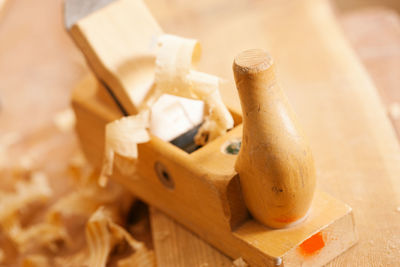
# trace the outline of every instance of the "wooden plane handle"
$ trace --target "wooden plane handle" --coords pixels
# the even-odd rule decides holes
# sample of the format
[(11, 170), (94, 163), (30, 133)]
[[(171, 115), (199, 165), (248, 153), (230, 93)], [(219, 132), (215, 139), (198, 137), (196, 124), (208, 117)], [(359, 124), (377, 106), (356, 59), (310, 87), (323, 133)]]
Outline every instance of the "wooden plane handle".
[(243, 115), (243, 130), (242, 145), (235, 166), (236, 170), (239, 174), (245, 203), (250, 212), (257, 220), (266, 225), (275, 228), (281, 228), (289, 226), (301, 220), (306, 216), (312, 201), (316, 182), (313, 156), (309, 147), (305, 140), (297, 122), (296, 117), (276, 80), (273, 59), (262, 49), (252, 49), (240, 53), (234, 60), (233, 68), (236, 85), (239, 93)]

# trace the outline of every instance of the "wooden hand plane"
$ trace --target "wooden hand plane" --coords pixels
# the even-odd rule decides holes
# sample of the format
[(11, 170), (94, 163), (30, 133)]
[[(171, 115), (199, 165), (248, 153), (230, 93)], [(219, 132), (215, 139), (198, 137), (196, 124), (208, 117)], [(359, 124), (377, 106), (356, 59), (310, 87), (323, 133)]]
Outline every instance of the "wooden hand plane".
[[(273, 60), (264, 50), (254, 49), (239, 53), (234, 60), (233, 69), (237, 88), (241, 101), (242, 111), (229, 108), (236, 126), (224, 135), (190, 153), (171, 143), (152, 136), (149, 142), (138, 145), (139, 154), (135, 175), (126, 175), (116, 168), (112, 178), (126, 187), (136, 196), (161, 210), (223, 252), (233, 258), (241, 257), (252, 266), (319, 266), (328, 262), (352, 246), (357, 240), (352, 210), (349, 206), (323, 192), (315, 189), (316, 180), (312, 154), (294, 114), (277, 82)], [(84, 54), (94, 73), (78, 85), (72, 96), (72, 103), (77, 119), (76, 128), (83, 151), (94, 166), (101, 166), (103, 158), (105, 124), (123, 116), (138, 113), (138, 104), (132, 100), (139, 80), (153, 77), (155, 61), (155, 41), (162, 31), (141, 0), (96, 1), (82, 8), (80, 1), (66, 0), (66, 23), (71, 35)], [(239, 155), (233, 147), (237, 147), (241, 143)], [(129, 159), (120, 158), (129, 165)]]

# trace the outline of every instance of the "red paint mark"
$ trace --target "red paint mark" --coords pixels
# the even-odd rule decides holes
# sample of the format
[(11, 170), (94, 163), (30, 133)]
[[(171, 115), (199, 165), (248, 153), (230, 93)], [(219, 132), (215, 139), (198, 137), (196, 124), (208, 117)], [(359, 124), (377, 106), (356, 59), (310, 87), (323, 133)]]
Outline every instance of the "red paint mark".
[(320, 250), (325, 246), (325, 243), (321, 232), (318, 232), (303, 242), (299, 247), (300, 252), (305, 256), (310, 256), (314, 254)]

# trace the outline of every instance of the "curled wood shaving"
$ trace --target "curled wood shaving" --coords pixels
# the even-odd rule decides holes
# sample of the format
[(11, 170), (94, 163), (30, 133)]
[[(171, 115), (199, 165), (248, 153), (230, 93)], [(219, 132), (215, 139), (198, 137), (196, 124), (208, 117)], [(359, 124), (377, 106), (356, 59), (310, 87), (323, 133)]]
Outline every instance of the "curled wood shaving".
[[(15, 265), (22, 266), (88, 266), (89, 250), (85, 245), (83, 235), (80, 240), (72, 242), (68, 234), (69, 232), (77, 234), (84, 230), (84, 224), (90, 216), (99, 206), (104, 205), (109, 212), (108, 218), (112, 218), (116, 222), (120, 222), (130, 206), (132, 199), (122, 187), (114, 183), (109, 182), (105, 188), (98, 186), (98, 172), (87, 173), (85, 166), (87, 161), (79, 155), (72, 159), (69, 165), (70, 174), (74, 176), (74, 183), (67, 186), (72, 188), (63, 189), (66, 194), (60, 198), (53, 197), (53, 192), (44, 173), (36, 171), (30, 171), (19, 176), (6, 191), (0, 191), (0, 265), (11, 266)], [(111, 250), (108, 254), (114, 255), (114, 246), (120, 244), (120, 236), (113, 232), (115, 227), (108, 223), (108, 234), (111, 238)], [(144, 249), (138, 249), (135, 254), (118, 262), (131, 264), (136, 259), (143, 257), (139, 251), (148, 251)], [(50, 198), (56, 201), (51, 206), (47, 203)], [(33, 207), (35, 211), (30, 211), (29, 207)], [(80, 249), (76, 252), (77, 244)], [(4, 143), (13, 143), (12, 137), (10, 142)], [(32, 219), (27, 216), (33, 215)], [(116, 263), (113, 257), (112, 262)], [(35, 209), (40, 207), (40, 211)]]
[(76, 119), (75, 120), (75, 115), (72, 109), (73, 108), (68, 108), (62, 111), (61, 111), (54, 115), (53, 120), (54, 123), (58, 129), (62, 132), (66, 132), (71, 131), (74, 127)]
[(103, 210), (99, 208), (92, 216), (89, 220), (87, 224), (86, 231), (86, 237), (90, 254), (88, 266), (91, 267), (105, 267), (108, 259), (109, 254), (111, 250), (111, 236), (109, 232), (108, 225), (108, 218), (103, 214)]
[(240, 257), (233, 261), (233, 266), (238, 267), (246, 267), (250, 266), (243, 260), (244, 259)]
[(232, 117), (222, 100), (219, 90), (220, 84), (220, 78), (208, 74), (195, 71), (190, 71), (188, 78), (192, 85), (193, 90), (199, 98), (205, 102), (209, 111), (204, 124), (203, 124), (195, 138), (195, 142), (199, 145), (204, 145), (208, 142), (213, 140), (223, 134), (234, 126), (234, 122)]
[(6, 192), (0, 192), (0, 222), (5, 221), (7, 217), (11, 216), (20, 209), (33, 202), (40, 201), (45, 201), (52, 195), (52, 191), (47, 182), (47, 178), (44, 173), (38, 172), (33, 173), (30, 181), (18, 181), (15, 186), (16, 187), (16, 191), (12, 193)]
[(68, 172), (71, 176), (73, 178), (73, 182), (78, 183), (79, 183), (83, 176), (84, 177), (89, 177), (93, 171), (93, 168), (88, 163), (82, 152), (73, 155), (71, 159), (69, 161), (68, 168)]
[(127, 243), (134, 252), (134, 254), (129, 257), (122, 260), (118, 266), (154, 266), (154, 254), (146, 249), (143, 243), (139, 242), (132, 238), (128, 232), (118, 225), (111, 221), (109, 217), (105, 212), (104, 208), (100, 207), (91, 217), (88, 222), (86, 229), (86, 236), (90, 255), (88, 265), (90, 267), (102, 267), (106, 266), (110, 252), (116, 245), (124, 241)]
[(86, 177), (82, 179), (76, 186), (74, 190), (60, 199), (50, 207), (49, 214), (58, 213), (64, 216), (80, 215), (89, 217), (100, 205), (111, 205), (117, 202), (122, 204), (121, 197), (127, 200), (131, 200), (122, 189), (120, 186), (113, 183), (108, 183), (106, 187), (100, 186), (97, 182), (97, 173), (94, 171)]
[(96, 197), (88, 194), (84, 194), (87, 192), (77, 191), (79, 192), (73, 192), (69, 194), (62, 198), (54, 204), (51, 208), (51, 213), (60, 213), (65, 216), (76, 215), (87, 215), (94, 211), (99, 206), (99, 202), (97, 200), (93, 200), (93, 197)]
[(165, 34), (160, 36), (158, 42), (159, 48), (157, 53), (156, 60), (155, 83), (156, 81), (157, 88), (160, 92), (170, 94), (191, 98), (196, 98), (187, 87), (188, 83), (186, 77), (193, 65), (199, 61), (201, 54), (201, 46), (197, 40), (184, 38), (172, 35)]
[(34, 203), (44, 202), (52, 195), (52, 191), (47, 182), (47, 177), (41, 172), (34, 172), (28, 181), (23, 180), (16, 183), (15, 188), (15, 192), (2, 192), (0, 195), (0, 224), (8, 239), (17, 250), (17, 253), (22, 253), (40, 247), (45, 247), (53, 251), (57, 250), (58, 247), (56, 243), (67, 240), (67, 234), (64, 227), (57, 216), (49, 217), (47, 221), (24, 227), (21, 226), (20, 215), (21, 210)]
[(145, 111), (137, 115), (125, 117), (107, 124), (105, 134), (105, 159), (99, 184), (103, 186), (106, 184), (106, 177), (111, 175), (113, 170), (113, 164), (116, 153), (124, 157), (132, 159), (136, 159), (138, 155), (137, 148), (137, 144), (147, 142), (150, 138), (147, 129), (149, 126), (149, 111)]
[(201, 52), (199, 43), (195, 40), (169, 35), (162, 35), (159, 40), (159, 50), (157, 54), (155, 80), (159, 95), (165, 93), (188, 98), (199, 99), (205, 102), (208, 109), (208, 113), (206, 121), (201, 128), (198, 135), (195, 139), (196, 144), (203, 145), (224, 133), (229, 129), (233, 127), (233, 119), (223, 102), (219, 92), (220, 84), (220, 78), (215, 76), (193, 70), (193, 65), (199, 60)]
[(13, 229), (9, 233), (11, 239), (16, 243), (18, 248), (21, 253), (31, 250), (38, 247), (44, 247), (54, 252), (58, 251), (58, 247), (57, 243), (61, 242), (60, 243), (68, 241), (68, 235), (64, 226), (62, 223), (59, 215), (55, 214), (55, 215), (48, 218), (47, 221), (30, 226), (26, 228), (21, 228), (19, 224), (15, 224)]

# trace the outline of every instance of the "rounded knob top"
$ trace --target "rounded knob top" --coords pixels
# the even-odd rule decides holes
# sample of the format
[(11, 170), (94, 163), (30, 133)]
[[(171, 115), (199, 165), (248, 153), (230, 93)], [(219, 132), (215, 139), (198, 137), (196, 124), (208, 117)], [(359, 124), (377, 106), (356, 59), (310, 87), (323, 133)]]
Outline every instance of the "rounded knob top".
[(265, 71), (269, 69), (273, 66), (273, 59), (265, 50), (261, 49), (250, 49), (244, 51), (240, 53), (235, 57), (233, 66), (234, 72), (238, 73), (247, 74), (254, 74)]

